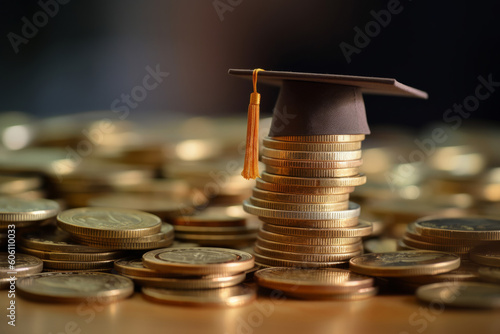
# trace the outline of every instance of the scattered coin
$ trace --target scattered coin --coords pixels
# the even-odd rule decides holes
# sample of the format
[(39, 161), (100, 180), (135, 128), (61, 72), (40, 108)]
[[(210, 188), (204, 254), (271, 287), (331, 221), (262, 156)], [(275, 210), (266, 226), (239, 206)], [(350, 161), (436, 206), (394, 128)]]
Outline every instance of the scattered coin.
[(470, 259), (475, 262), (484, 265), (489, 266), (500, 267), (500, 241), (486, 244), (473, 248), (470, 254)]
[(24, 278), (18, 280), (16, 285), (20, 295), (26, 298), (42, 302), (82, 302), (94, 298), (100, 303), (108, 303), (120, 300), (128, 297), (133, 294), (134, 285), (132, 281), (126, 277), (104, 273), (93, 273), (55, 272), (53, 273), (43, 273), (37, 274)]
[(135, 210), (111, 208), (89, 208), (79, 208), (67, 210), (60, 213), (57, 218), (59, 227), (68, 232), (74, 234), (88, 236), (110, 238), (131, 238), (144, 236), (154, 234), (160, 232), (161, 226), (161, 220), (157, 216), (147, 213)]
[(143, 255), (143, 264), (147, 267), (162, 272), (167, 272), (193, 275), (230, 274), (242, 272), (251, 268), (254, 266), (254, 259), (252, 255), (238, 250), (206, 247), (198, 248), (161, 249), (150, 251)]
[(447, 218), (417, 221), (414, 226), (416, 231), (421, 234), (424, 235), (449, 238), (454, 238), (478, 240), (500, 240), (500, 220), (476, 217), (465, 217), (463, 218)]
[(4, 253), (0, 253), (0, 278), (7, 278), (13, 276), (20, 277), (38, 273), (42, 271), (43, 267), (43, 262), (38, 258), (33, 256), (20, 253), (10, 254), (6, 252)]
[(12, 197), (0, 197), (0, 221), (9, 222), (18, 222), (39, 221), (54, 217), (59, 211), (59, 204), (54, 201), (46, 199), (37, 199), (29, 200)]
[(447, 282), (445, 283), (438, 283), (426, 285), (419, 288), (416, 292), (417, 298), (425, 302), (432, 303), (440, 302), (446, 306), (473, 308), (478, 308), (482, 309), (489, 308), (500, 308), (500, 286), (495, 284), (471, 282)]
[(355, 257), (350, 260), (350, 270), (357, 273), (373, 276), (392, 277), (414, 276), (429, 275), (434, 275), (450, 271), (458, 268), (460, 264), (460, 258), (456, 255), (447, 253), (428, 251), (397, 251), (399, 252), (379, 253), (371, 253)]

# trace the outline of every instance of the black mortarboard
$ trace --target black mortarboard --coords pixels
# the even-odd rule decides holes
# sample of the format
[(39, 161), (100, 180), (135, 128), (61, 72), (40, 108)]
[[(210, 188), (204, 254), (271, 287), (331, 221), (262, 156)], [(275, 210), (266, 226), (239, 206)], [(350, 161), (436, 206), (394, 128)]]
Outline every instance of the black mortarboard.
[[(273, 117), (269, 137), (350, 134), (369, 134), (370, 132), (367, 122), (362, 93), (372, 94), (427, 98), (427, 93), (400, 83), (394, 79), (390, 78), (368, 77), (341, 75), (258, 70), (258, 82), (281, 86), (280, 94), (273, 113)], [(249, 124), (247, 136), (247, 151), (251, 133), (255, 134), (255, 124), (251, 125), (251, 110), (254, 115), (261, 98), (256, 91), (257, 70), (230, 69), (228, 74), (254, 79), (254, 88), (249, 109)], [(247, 165), (247, 157), (244, 165)], [(255, 172), (249, 174), (255, 176)]]

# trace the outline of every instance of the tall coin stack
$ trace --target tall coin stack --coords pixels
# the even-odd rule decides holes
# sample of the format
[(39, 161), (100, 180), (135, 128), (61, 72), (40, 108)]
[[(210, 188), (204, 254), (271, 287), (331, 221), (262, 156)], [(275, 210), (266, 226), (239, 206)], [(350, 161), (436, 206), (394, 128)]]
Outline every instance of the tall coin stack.
[(257, 181), (251, 198), (243, 203), (247, 212), (258, 216), (264, 223), (259, 232), (255, 248), (256, 263), (263, 266), (300, 267), (331, 267), (344, 265), (349, 259), (362, 253), (361, 237), (371, 235), (372, 227), (370, 223), (359, 220), (360, 205), (349, 201), (349, 195), (355, 187), (365, 183), (366, 177), (358, 172), (361, 161), (361, 145), (364, 135), (323, 135), (313, 136), (268, 137), (263, 140), (262, 161), (266, 165), (266, 170)]

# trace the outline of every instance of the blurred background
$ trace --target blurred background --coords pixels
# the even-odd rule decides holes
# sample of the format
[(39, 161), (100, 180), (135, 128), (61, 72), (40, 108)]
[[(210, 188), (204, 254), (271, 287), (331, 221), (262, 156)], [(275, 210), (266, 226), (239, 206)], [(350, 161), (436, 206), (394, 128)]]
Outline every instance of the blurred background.
[[(2, 37), (0, 52), (0, 70), (1, 110), (20, 110), (36, 116), (58, 115), (93, 110), (109, 110), (114, 100), (142, 83), (147, 66), (169, 73), (168, 77), (131, 110), (130, 119), (142, 119), (175, 115), (245, 115), (251, 83), (226, 75), (229, 68), (251, 68), (392, 77), (405, 84), (427, 91), (431, 98), (427, 101), (388, 97), (366, 97), (369, 124), (398, 124), (419, 127), (432, 121), (442, 121), (444, 111), (473, 93), (480, 75), (500, 81), (499, 53), (500, 32), (495, 1), (401, 1), (386, 27), (382, 27), (358, 53), (353, 53), (349, 64), (339, 46), (343, 41), (355, 47), (355, 26), (364, 31), (367, 23), (374, 20), (373, 12), (386, 11), (390, 1), (342, 1), (320, 0), (301, 1), (279, 0), (191, 0), (177, 1), (143, 0), (68, 1), (65, 5), (52, 0), (35, 1), (2, 1), (0, 25)], [(498, 120), (499, 93), (482, 102), (467, 121)], [(263, 86), (263, 114), (270, 114), (277, 95), (277, 89)], [(36, 34), (25, 28), (30, 38), (24, 39), (23, 28), (26, 24), (25, 18), (31, 23), (38, 22)], [(40, 3), (55, 13), (45, 21)], [(14, 50), (11, 40), (16, 40), (18, 52)]]

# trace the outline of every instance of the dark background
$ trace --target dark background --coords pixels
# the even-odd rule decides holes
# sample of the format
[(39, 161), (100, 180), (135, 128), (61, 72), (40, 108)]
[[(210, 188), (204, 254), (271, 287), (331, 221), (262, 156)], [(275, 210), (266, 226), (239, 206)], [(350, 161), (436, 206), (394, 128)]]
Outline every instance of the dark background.
[[(365, 100), (370, 124), (390, 123), (419, 127), (429, 122), (442, 120), (444, 111), (473, 93), (478, 83), (477, 77), (492, 74), (495, 81), (500, 81), (499, 58), (500, 24), (496, 1), (401, 1), (402, 13), (392, 16), (390, 24), (381, 30), (360, 53), (352, 55), (352, 62), (348, 64), (339, 46), (342, 42), (353, 44), (356, 26), (364, 30), (365, 25), (374, 19), (369, 11), (386, 9), (389, 1), (362, 1), (218, 0), (232, 7), (220, 19), (212, 0), (141, 0), (74, 0), (59, 6), (59, 12), (15, 53), (7, 37), (9, 31), (20, 35), (24, 17), (33, 22), (32, 16), (41, 9), (37, 1), (1, 1), (0, 110), (18, 110), (41, 116), (110, 109), (112, 101), (141, 83), (147, 66), (160, 65), (161, 70), (171, 73), (160, 86), (149, 94), (131, 113), (137, 119), (177, 114), (194, 115), (245, 115), (251, 86), (250, 82), (228, 76), (227, 68), (252, 68), (392, 77), (405, 84), (427, 91), (431, 97), (427, 101), (401, 98), (368, 96)], [(469, 120), (499, 121), (500, 88), (472, 114)], [(277, 95), (277, 89), (260, 86), (264, 113), (270, 113)]]

